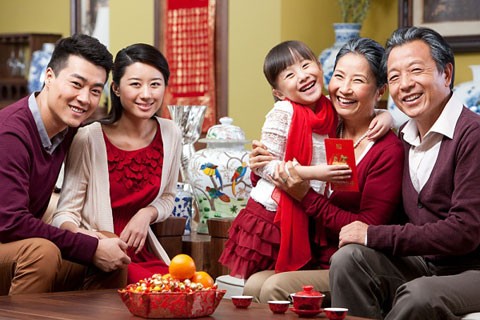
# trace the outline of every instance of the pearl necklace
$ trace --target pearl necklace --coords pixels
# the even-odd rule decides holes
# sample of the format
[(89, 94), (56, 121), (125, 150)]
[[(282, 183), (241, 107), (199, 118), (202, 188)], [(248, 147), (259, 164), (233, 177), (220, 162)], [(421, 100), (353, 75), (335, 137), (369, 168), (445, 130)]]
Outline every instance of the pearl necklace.
[[(355, 150), (356, 147), (357, 148), (360, 143), (366, 138), (367, 138), (369, 130), (367, 130), (360, 138), (355, 141), (353, 146)], [(343, 138), (343, 126), (341, 126), (340, 129), (340, 138)]]

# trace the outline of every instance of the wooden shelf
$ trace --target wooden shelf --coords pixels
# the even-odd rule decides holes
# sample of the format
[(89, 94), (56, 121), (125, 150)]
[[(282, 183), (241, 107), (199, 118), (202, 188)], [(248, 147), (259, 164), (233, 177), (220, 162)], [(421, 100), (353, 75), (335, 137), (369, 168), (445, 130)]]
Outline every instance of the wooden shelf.
[[(28, 74), (32, 53), (37, 50), (41, 49), (44, 43), (54, 43), (61, 38), (61, 34), (31, 33), (7, 33), (5, 34), (0, 34), (0, 109), (5, 106), (27, 95), (28, 93)], [(12, 53), (18, 58), (19, 52), (23, 52), (23, 58), (24, 68), (21, 74), (12, 74), (7, 65), (7, 61)]]

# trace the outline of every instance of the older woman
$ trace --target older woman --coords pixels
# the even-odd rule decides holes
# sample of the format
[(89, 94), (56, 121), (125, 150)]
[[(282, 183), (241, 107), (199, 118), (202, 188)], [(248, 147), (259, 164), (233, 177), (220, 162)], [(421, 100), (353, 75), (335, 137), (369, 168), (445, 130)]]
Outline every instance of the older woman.
[[(360, 38), (351, 41), (344, 45), (338, 54), (332, 78), (329, 84), (330, 97), (338, 114), (342, 120), (337, 131), (338, 137), (353, 140), (357, 168), (359, 192), (328, 191), (326, 195), (314, 193), (302, 179), (315, 179), (315, 167), (294, 166), (290, 163), (278, 167), (273, 180), (276, 185), (300, 202), (307, 214), (311, 217), (312, 225), (322, 232), (311, 232), (312, 254), (315, 258), (306, 270), (280, 273), (268, 270), (256, 273), (247, 280), (243, 294), (254, 295), (261, 303), (270, 300), (286, 299), (290, 293), (298, 291), (306, 284), (312, 284), (318, 291), (329, 292), (328, 278), (329, 258), (337, 250), (340, 229), (356, 219), (371, 224), (385, 224), (391, 222), (400, 206), (401, 200), (401, 183), (403, 163), (403, 149), (401, 143), (394, 133), (390, 132), (376, 141), (371, 141), (366, 138), (370, 123), (375, 114), (374, 107), (381, 98), (386, 88), (386, 75), (381, 63), (384, 55), (384, 48), (372, 39)], [(250, 164), (253, 170), (262, 166), (272, 158), (262, 146), (257, 146), (252, 152)], [(314, 237), (319, 234), (325, 235), (326, 240), (321, 243)]]

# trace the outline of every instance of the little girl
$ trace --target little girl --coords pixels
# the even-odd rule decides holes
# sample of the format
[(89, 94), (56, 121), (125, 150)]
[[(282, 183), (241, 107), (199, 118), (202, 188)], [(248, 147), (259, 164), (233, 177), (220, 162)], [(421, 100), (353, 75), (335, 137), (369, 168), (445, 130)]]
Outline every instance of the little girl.
[[(260, 177), (256, 185), (252, 190), (247, 205), (235, 219), (229, 231), (229, 237), (219, 261), (231, 270), (231, 275), (246, 279), (253, 273), (264, 270), (273, 269), (277, 272), (298, 270), (307, 265), (311, 258), (308, 218), (299, 205), (286, 194), (275, 188), (269, 178), (274, 175), (276, 166), (283, 161), (296, 160), (303, 165), (317, 165), (325, 163), (325, 155), (324, 138), (335, 137), (338, 121), (336, 113), (330, 101), (322, 94), (323, 82), (323, 71), (312, 50), (300, 41), (286, 41), (272, 48), (267, 55), (264, 62), (264, 73), (272, 89), (276, 102), (273, 108), (267, 115), (262, 130), (261, 141), (276, 159), (256, 172)], [(323, 181), (311, 180), (310, 184), (317, 193), (325, 193), (325, 181), (340, 181), (349, 177), (350, 171), (346, 165), (319, 166), (318, 177)], [(372, 131), (383, 130), (383, 125), (376, 116), (371, 125)], [(390, 128), (385, 124), (385, 131), (379, 134), (381, 136)]]

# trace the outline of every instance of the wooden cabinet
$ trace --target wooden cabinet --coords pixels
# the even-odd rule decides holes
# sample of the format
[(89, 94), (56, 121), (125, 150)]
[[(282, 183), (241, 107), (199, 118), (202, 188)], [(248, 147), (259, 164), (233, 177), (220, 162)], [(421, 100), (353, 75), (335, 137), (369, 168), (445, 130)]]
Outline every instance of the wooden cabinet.
[[(54, 43), (61, 38), (61, 34), (25, 33), (0, 34), (0, 109), (9, 104), (23, 97), (28, 94), (28, 72), (32, 54), (35, 51), (41, 49), (44, 43)], [(17, 61), (17, 67), (12, 67), (12, 60)]]

